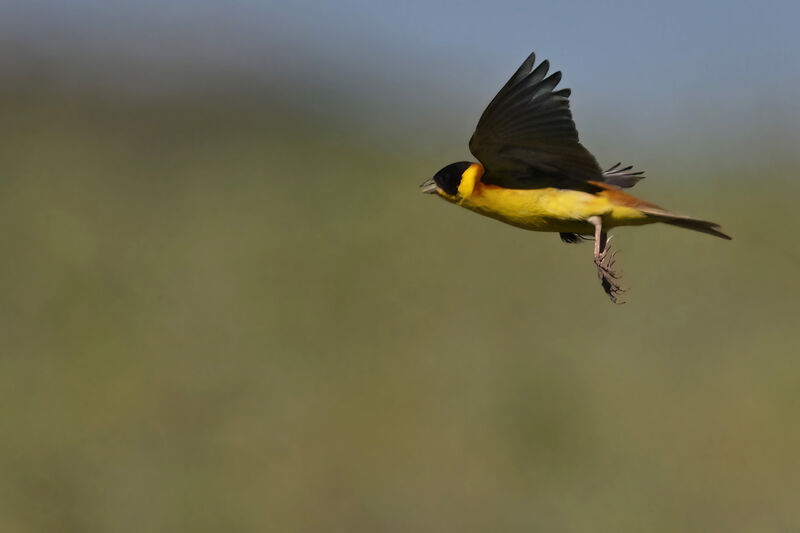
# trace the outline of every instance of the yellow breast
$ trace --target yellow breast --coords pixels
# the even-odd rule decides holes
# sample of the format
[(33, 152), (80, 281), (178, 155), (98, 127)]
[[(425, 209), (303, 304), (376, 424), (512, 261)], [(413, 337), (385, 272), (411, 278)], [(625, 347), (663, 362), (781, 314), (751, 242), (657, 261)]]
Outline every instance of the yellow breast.
[(603, 190), (595, 194), (569, 189), (548, 188), (532, 189), (508, 189), (493, 185), (485, 185), (481, 181), (485, 169), (478, 163), (474, 163), (463, 172), (456, 196), (450, 196), (439, 188), (438, 194), (449, 201), (481, 214), (515, 226), (534, 231), (569, 232), (588, 234), (594, 233), (594, 227), (586, 221), (591, 216), (601, 216), (605, 228), (625, 225), (637, 225), (655, 221), (630, 203), (638, 200), (614, 188)]
[(459, 199), (457, 203), (466, 208), (482, 214), (522, 228), (538, 231), (548, 231), (592, 233), (594, 228), (585, 220), (594, 215), (604, 216), (611, 213), (613, 209), (611, 202), (606, 198), (579, 191), (553, 188), (531, 189), (509, 189), (477, 183), (471, 195)]

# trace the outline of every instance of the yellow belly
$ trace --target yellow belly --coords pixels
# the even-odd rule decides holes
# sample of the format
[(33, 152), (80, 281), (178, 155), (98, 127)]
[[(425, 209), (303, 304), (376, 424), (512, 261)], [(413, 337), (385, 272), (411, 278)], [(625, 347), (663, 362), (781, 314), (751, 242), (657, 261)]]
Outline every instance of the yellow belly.
[(572, 232), (584, 234), (594, 234), (594, 227), (586, 220), (592, 216), (601, 216), (605, 228), (624, 225), (637, 225), (649, 222), (648, 216), (637, 209), (630, 207), (614, 205), (608, 197), (574, 190), (550, 188), (536, 189), (506, 189), (494, 186), (478, 186), (469, 197), (460, 199), (455, 203), (481, 214), (521, 228), (537, 231), (562, 232)]

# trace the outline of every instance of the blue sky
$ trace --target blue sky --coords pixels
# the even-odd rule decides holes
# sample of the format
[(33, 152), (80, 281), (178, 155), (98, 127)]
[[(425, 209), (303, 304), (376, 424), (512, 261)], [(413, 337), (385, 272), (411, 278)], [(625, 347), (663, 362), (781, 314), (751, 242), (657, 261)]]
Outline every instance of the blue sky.
[[(758, 2), (626, 2), (602, 3), (590, 1), (376, 2), (363, 0), (274, 2), (189, 0), (120, 2), (89, 0), (28, 0), (3, 4), (0, 26), (3, 41), (34, 47), (42, 57), (55, 58), (65, 76), (81, 75), (75, 60), (112, 61), (112, 67), (95, 69), (94, 75), (111, 77), (137, 71), (131, 64), (154, 74), (150, 76), (133, 75), (126, 83), (180, 83), (185, 74), (197, 70), (219, 73), (245, 73), (272, 86), (291, 89), (296, 98), (312, 107), (337, 102), (374, 118), (408, 106), (426, 113), (470, 112), (463, 123), (473, 123), (482, 107), (531, 50), (565, 72), (563, 85), (573, 88), (573, 105), (579, 125), (614, 121), (634, 135), (641, 129), (678, 131), (699, 117), (713, 130), (740, 129), (754, 122), (775, 124), (798, 135), (800, 78), (800, 3), (791, 1)], [(0, 69), (14, 59), (0, 59)]]
[(44, 48), (58, 49), (66, 43), (82, 46), (85, 53), (119, 49), (141, 58), (165, 56), (198, 60), (227, 61), (235, 68), (258, 69), (259, 58), (265, 73), (276, 68), (305, 74), (316, 68), (335, 79), (333, 74), (364, 73), (391, 81), (412, 76), (430, 80), (442, 68), (464, 69), (475, 67), (485, 74), (486, 86), (491, 87), (533, 49), (568, 71), (571, 83), (614, 94), (620, 86), (662, 93), (689, 92), (708, 87), (733, 96), (764, 89), (794, 93), (800, 79), (800, 40), (796, 26), (800, 16), (800, 3), (787, 1), (767, 2), (614, 2), (613, 6), (584, 0), (568, 2), (503, 1), (485, 2), (372, 2), (363, 0), (259, 2), (251, 1), (220, 2), (176, 0), (169, 2), (103, 2), (95, 0), (28, 0), (4, 4), (0, 25), (6, 38), (34, 41)]
[[(133, 2), (85, 0), (28, 0), (3, 4), (4, 31), (33, 34), (42, 29), (97, 35), (106, 39), (127, 38), (144, 29), (144, 34), (169, 39), (169, 34), (199, 42), (235, 48), (292, 44), (344, 61), (343, 52), (359, 58), (374, 58), (380, 53), (406, 56), (459, 54), (489, 64), (532, 49), (545, 49), (578, 66), (593, 65), (609, 57), (618, 58), (641, 73), (647, 65), (655, 73), (659, 64), (676, 74), (675, 66), (699, 67), (699, 62), (707, 62), (712, 71), (720, 72), (723, 67), (741, 66), (743, 61), (756, 60), (777, 74), (785, 61), (793, 61), (796, 79), (800, 56), (796, 26), (800, 11), (797, 2), (694, 2), (682, 0), (658, 3), (638, 2), (617, 2), (608, 5), (584, 0), (569, 2), (502, 1), (488, 2), (370, 2), (365, 0), (260, 2), (250, 1), (212, 2), (207, 0), (159, 2), (144, 0)], [(228, 42), (212, 42), (226, 36)], [(703, 69), (692, 68), (695, 75)]]

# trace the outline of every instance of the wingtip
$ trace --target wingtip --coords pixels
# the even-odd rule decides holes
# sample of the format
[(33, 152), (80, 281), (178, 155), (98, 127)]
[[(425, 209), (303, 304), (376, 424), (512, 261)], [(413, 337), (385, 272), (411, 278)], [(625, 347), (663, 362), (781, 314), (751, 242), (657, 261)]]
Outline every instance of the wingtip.
[(523, 61), (522, 65), (526, 71), (530, 72), (535, 64), (536, 62), (536, 56), (535, 52), (531, 52), (527, 58)]

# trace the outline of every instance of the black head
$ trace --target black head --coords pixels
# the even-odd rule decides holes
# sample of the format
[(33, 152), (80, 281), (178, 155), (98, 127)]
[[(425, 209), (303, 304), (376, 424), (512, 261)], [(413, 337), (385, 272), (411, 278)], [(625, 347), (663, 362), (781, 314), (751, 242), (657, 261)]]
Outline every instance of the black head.
[(450, 196), (456, 196), (464, 172), (472, 163), (463, 161), (450, 164), (443, 168), (434, 175), (433, 180), (437, 186)]

